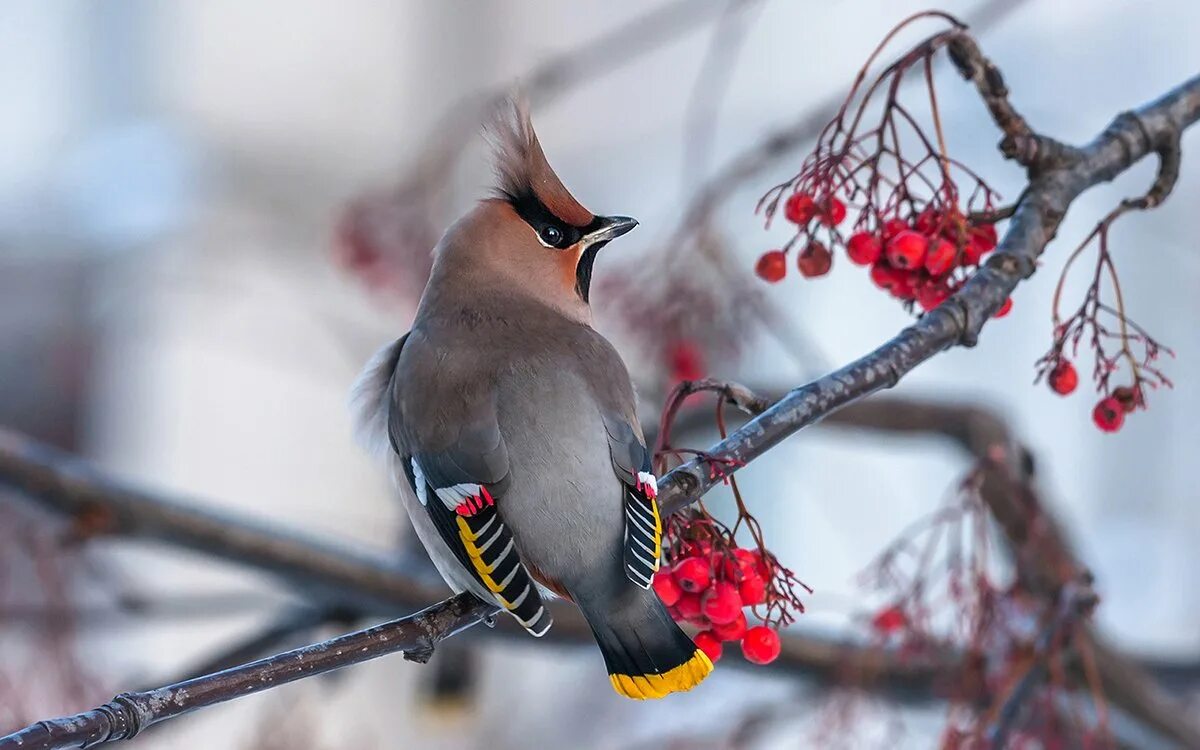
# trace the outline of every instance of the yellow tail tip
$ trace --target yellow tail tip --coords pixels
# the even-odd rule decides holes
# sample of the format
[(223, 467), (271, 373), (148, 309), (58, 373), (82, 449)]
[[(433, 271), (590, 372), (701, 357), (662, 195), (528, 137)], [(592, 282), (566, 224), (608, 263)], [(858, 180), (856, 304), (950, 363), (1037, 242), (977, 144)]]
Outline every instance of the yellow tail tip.
[(610, 681), (615, 691), (624, 697), (641, 700), (662, 698), (669, 694), (691, 690), (707, 677), (713, 668), (712, 662), (704, 652), (698, 649), (688, 661), (664, 673), (639, 675), (609, 674)]

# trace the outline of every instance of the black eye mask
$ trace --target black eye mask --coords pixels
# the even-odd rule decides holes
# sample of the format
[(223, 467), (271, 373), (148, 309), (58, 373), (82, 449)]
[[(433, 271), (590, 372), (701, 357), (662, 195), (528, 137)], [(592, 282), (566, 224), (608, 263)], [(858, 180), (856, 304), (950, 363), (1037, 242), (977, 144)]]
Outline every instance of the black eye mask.
[(570, 224), (557, 218), (531, 191), (520, 195), (506, 195), (517, 214), (538, 233), (539, 239), (546, 245), (559, 249), (564, 249), (574, 245), (589, 232), (594, 231), (600, 227), (601, 218), (596, 216), (589, 225), (581, 227)]

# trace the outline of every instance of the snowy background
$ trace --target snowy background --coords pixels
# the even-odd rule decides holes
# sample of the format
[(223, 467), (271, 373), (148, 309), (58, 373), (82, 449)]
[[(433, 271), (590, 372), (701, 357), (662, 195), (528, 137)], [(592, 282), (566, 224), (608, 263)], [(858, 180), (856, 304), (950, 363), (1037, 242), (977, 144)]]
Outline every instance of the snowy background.
[[(0, 420), (81, 452), (122, 477), (369, 548), (392, 549), (405, 522), (382, 474), (351, 441), (345, 395), (361, 364), (376, 347), (407, 330), (405, 306), (379, 304), (329, 261), (333, 227), (348, 198), (398, 176), (448, 106), (467, 93), (507, 83), (553, 53), (569, 49), (646, 10), (639, 0), (562, 2), (218, 0), (203, 2), (8, 0), (0, 15)], [(1186, 137), (1183, 177), (1163, 209), (1122, 219), (1113, 234), (1129, 308), (1179, 356), (1166, 365), (1178, 388), (1159, 394), (1114, 437), (1093, 428), (1087, 394), (1063, 400), (1032, 384), (1034, 362), (1049, 346), (1049, 303), (1057, 273), (1039, 274), (1016, 293), (1013, 314), (989, 326), (977, 347), (940, 356), (907, 378), (897, 392), (975, 401), (1001, 412), (1038, 457), (1045, 493), (1098, 577), (1101, 629), (1134, 654), (1190, 661), (1200, 657), (1200, 493), (1192, 468), (1200, 443), (1200, 263), (1193, 220), (1200, 197), (1200, 134)], [(720, 669), (706, 688), (659, 705), (637, 705), (612, 696), (594, 650), (476, 639), (478, 684), (465, 706), (423, 700), (423, 668), (394, 657), (203, 712), (145, 736), (142, 747), (254, 747), (267, 716), (301, 716), (287, 747), (649, 747), (666, 737), (723, 732), (753, 707), (791, 718), (763, 747), (810, 746), (823, 722), (824, 688)], [(574, 194), (596, 211), (634, 215), (643, 225), (599, 260), (602, 269), (665, 241), (700, 175), (845, 86), (875, 43), (897, 21), (926, 4), (902, 0), (766, 0), (747, 12), (748, 31), (719, 110), (710, 164), (684, 163), (684, 112), (712, 30), (710, 24), (600, 77), (534, 112), (545, 151)], [(800, 626), (830, 631), (869, 606), (855, 576), (900, 529), (932, 508), (967, 467), (949, 446), (930, 440), (877, 439), (813, 429), (791, 440), (745, 472), (745, 485), (780, 557), (816, 589)], [(982, 36), (982, 46), (1005, 73), (1014, 101), (1035, 128), (1073, 143), (1092, 137), (1118, 112), (1148, 101), (1196, 72), (1200, 4), (1189, 0), (1032, 0)], [(120, 688), (154, 684), (266, 619), (267, 604), (282, 598), (272, 581), (169, 550), (109, 543), (103, 548), (146, 592), (260, 591), (264, 613), (84, 630), (90, 666)], [(790, 280), (769, 290), (834, 364), (877, 347), (906, 321), (903, 312), (843, 264), (819, 283)], [(994, 151), (998, 137), (973, 92), (946, 71), (939, 91), (952, 146), (1010, 198), (1019, 193), (1023, 175)], [(752, 208), (761, 191), (800, 166), (795, 154), (746, 188), (720, 214), (747, 270), (759, 253), (787, 237), (782, 227), (765, 233)], [(1145, 190), (1154, 165), (1148, 163), (1076, 202), (1044, 262), (1053, 267), (1119, 198)], [(903, 717), (907, 747), (929, 747), (942, 710), (892, 710), (865, 705), (862, 734), (847, 746), (899, 746), (890, 721)], [(797, 383), (812, 371), (757, 338), (743, 362), (715, 363), (717, 372), (749, 382)], [(455, 175), (450, 219), (483, 193), (489, 172), (478, 141)], [(965, 16), (975, 3), (946, 0), (940, 7)], [(696, 0), (696, 13), (714, 16), (722, 4)]]

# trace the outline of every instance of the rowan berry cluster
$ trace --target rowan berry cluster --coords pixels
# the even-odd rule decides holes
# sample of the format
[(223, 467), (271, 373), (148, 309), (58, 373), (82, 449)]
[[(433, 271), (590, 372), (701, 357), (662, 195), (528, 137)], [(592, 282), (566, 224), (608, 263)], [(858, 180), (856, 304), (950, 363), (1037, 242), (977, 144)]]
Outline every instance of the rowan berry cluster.
[[(843, 246), (850, 263), (868, 268), (871, 282), (897, 299), (929, 311), (944, 302), (978, 266), (984, 257), (997, 247), (997, 232), (990, 221), (973, 220), (956, 207), (940, 208), (932, 203), (904, 217), (899, 210), (888, 218), (881, 220), (869, 213), (862, 214), (849, 237), (843, 237), (838, 227), (846, 217), (845, 203), (836, 197), (817, 200), (810, 193), (801, 191), (792, 194), (784, 204), (784, 217), (799, 227), (795, 245), (802, 246), (796, 261), (799, 272), (807, 279), (822, 276), (831, 270), (833, 257), (829, 247)], [(756, 265), (757, 276), (773, 284), (783, 279), (787, 272), (787, 250), (781, 249), (763, 253)], [(1002, 318), (1012, 307), (1009, 299), (995, 315)], [(813, 236), (823, 230), (829, 237), (825, 243)]]
[[(932, 67), (933, 57), (965, 27), (955, 19), (943, 13), (929, 12), (912, 15), (887, 36), (866, 62), (834, 119), (825, 126), (797, 175), (769, 189), (757, 206), (769, 224), (780, 211), (797, 230), (783, 247), (763, 253), (755, 266), (758, 277), (776, 283), (788, 274), (788, 256), (794, 251), (797, 270), (806, 278), (825, 276), (831, 269), (836, 249), (842, 248), (851, 263), (868, 268), (871, 282), (912, 309), (931, 310), (946, 300), (997, 245), (994, 222), (1004, 215), (994, 209), (997, 195), (975, 172), (949, 154), (938, 107)], [(871, 69), (902, 30), (913, 24), (932, 21), (942, 25), (942, 30), (914, 45), (872, 78)], [(926, 90), (917, 101), (901, 101), (902, 82), (919, 74)], [(998, 315), (1006, 314), (1011, 305), (1007, 301)]]
[[(749, 509), (728, 466), (737, 462), (696, 451), (672, 447), (671, 436), (676, 418), (690, 395), (709, 390), (718, 393), (714, 420), (722, 439), (728, 434), (723, 414), (733, 395), (730, 385), (719, 381), (679, 382), (667, 399), (659, 427), (654, 466), (659, 476), (666, 474), (671, 463), (692, 455), (707, 461), (711, 477), (728, 483), (737, 509), (737, 520), (729, 527), (709, 513), (703, 502), (669, 517), (664, 534), (665, 563), (653, 579), (653, 587), (675, 620), (701, 629), (694, 641), (714, 662), (720, 659), (725, 643), (739, 642), (745, 659), (755, 664), (768, 664), (779, 656), (781, 646), (779, 632), (805, 610), (798, 591), (813, 592), (767, 550), (761, 525)], [(737, 542), (739, 531), (749, 535), (754, 545), (745, 548)], [(751, 626), (747, 612), (761, 623)]]
[(706, 541), (681, 543), (674, 563), (661, 568), (653, 580), (653, 587), (675, 620), (701, 629), (693, 641), (714, 663), (721, 658), (725, 643), (739, 642), (745, 659), (756, 664), (768, 664), (780, 656), (781, 644), (778, 628), (768, 624), (750, 625), (746, 612), (767, 604), (770, 585), (776, 576), (778, 564), (770, 554), (739, 547), (723, 548)]
[[(1145, 408), (1145, 400), (1141, 385), (1134, 386), (1118, 386), (1099, 400), (1093, 408), (1092, 419), (1097, 428), (1104, 432), (1111, 433), (1119, 431), (1124, 424), (1126, 415), (1140, 408)], [(1079, 380), (1078, 372), (1072, 362), (1060, 353), (1044, 371), (1046, 382), (1052, 391), (1063, 396), (1069, 395), (1077, 388)]]
[[(1037, 362), (1037, 379), (1044, 378), (1052, 391), (1063, 396), (1071, 394), (1078, 386), (1079, 375), (1072, 360), (1078, 358), (1081, 346), (1091, 350), (1094, 359), (1093, 382), (1100, 399), (1093, 407), (1092, 418), (1097, 428), (1106, 433), (1118, 432), (1123, 426), (1127, 415), (1146, 407), (1148, 389), (1173, 385), (1158, 363), (1162, 353), (1173, 356), (1173, 352), (1156, 340), (1127, 314), (1119, 276), (1108, 245), (1109, 231), (1114, 221), (1128, 209), (1124, 204), (1104, 218), (1067, 259), (1055, 291), (1052, 304), (1054, 339), (1050, 351)], [(1096, 252), (1090, 283), (1079, 306), (1069, 315), (1063, 314), (1066, 278), (1077, 260), (1094, 245)], [(1110, 382), (1113, 375), (1122, 372), (1129, 376), (1128, 384), (1113, 387)]]

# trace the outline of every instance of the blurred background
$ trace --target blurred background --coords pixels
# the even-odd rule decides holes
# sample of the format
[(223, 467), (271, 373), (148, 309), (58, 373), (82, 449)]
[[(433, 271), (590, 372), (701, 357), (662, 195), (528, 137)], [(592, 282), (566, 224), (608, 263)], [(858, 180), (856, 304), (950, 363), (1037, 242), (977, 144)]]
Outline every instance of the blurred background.
[[(789, 236), (784, 225), (764, 230), (754, 204), (766, 189), (798, 172), (805, 148), (782, 151), (690, 227), (687, 212), (699, 189), (732, 158), (829, 104), (892, 25), (927, 4), (902, 0), (709, 2), (479, 2), (313, 2), (8, 0), (0, 15), (0, 424), (83, 456), (120, 479), (354, 548), (404, 556), (407, 524), (383, 471), (352, 440), (346, 396), (370, 353), (406, 331), (437, 235), (489, 187), (487, 151), (478, 133), (479, 99), (521, 81), (530, 93), (542, 145), (565, 183), (593, 211), (637, 216), (642, 226), (600, 256), (596, 297), (600, 328), (617, 341), (641, 385), (645, 423), (654, 424), (673, 368), (736, 379), (762, 391), (781, 391), (874, 349), (911, 318), (843, 261), (824, 279), (764, 285), (752, 277), (754, 259)], [(1150, 162), (1076, 201), (1038, 275), (1016, 292), (1012, 314), (989, 325), (978, 346), (941, 355), (906, 378), (895, 395), (974, 404), (1000, 415), (1036, 458), (1042, 494), (1097, 577), (1099, 632), (1142, 660), (1185, 665), (1200, 662), (1200, 494), (1190, 465), (1200, 444), (1199, 261), (1192, 219), (1200, 195), (1199, 136), (1189, 134), (1180, 184), (1162, 209), (1122, 219), (1111, 237), (1128, 306), (1137, 320), (1178, 353), (1165, 365), (1177, 388), (1160, 392), (1114, 436), (1095, 430), (1088, 391), (1064, 400), (1033, 384), (1034, 362), (1050, 347), (1049, 303), (1064, 256), (1121, 197), (1142, 192), (1154, 173)], [(472, 635), (423, 666), (392, 657), (227, 704), (168, 724), (137, 740), (144, 747), (819, 747), (934, 747), (948, 712), (938, 701), (895, 703), (798, 676), (722, 667), (701, 690), (647, 706), (613, 696), (594, 648)], [(99, 538), (67, 565), (61, 599), (76, 613), (66, 634), (21, 608), (48, 600), (46, 571), (19, 558), (11, 539), (1, 590), (11, 613), (0, 625), (0, 730), (93, 705), (119, 691), (171, 681), (270, 623), (303, 598), (263, 574), (167, 546)], [(776, 554), (815, 590), (796, 628), (833, 637), (864, 632), (864, 616), (886, 603), (858, 575), (894, 537), (940, 504), (971, 465), (945, 440), (816, 428), (802, 432), (738, 476)], [(1033, 0), (1001, 4), (947, 0), (939, 7), (968, 19), (985, 7), (977, 33), (1034, 128), (1073, 143), (1093, 137), (1119, 112), (1152, 99), (1197, 72), (1200, 4), (1186, 0)], [(943, 67), (938, 94), (952, 149), (1011, 200), (1023, 187), (1023, 173), (994, 150), (999, 137), (974, 92)], [(683, 301), (690, 327), (680, 334), (670, 311), (631, 320), (618, 302), (631, 292)], [(713, 262), (692, 262), (675, 244), (699, 223), (721, 238)], [(34, 522), (13, 507), (0, 517), (10, 536)], [(350, 628), (345, 622), (304, 631), (302, 641)], [(1170, 688), (1200, 712), (1194, 689)], [(688, 441), (703, 448), (714, 436), (698, 431)]]

